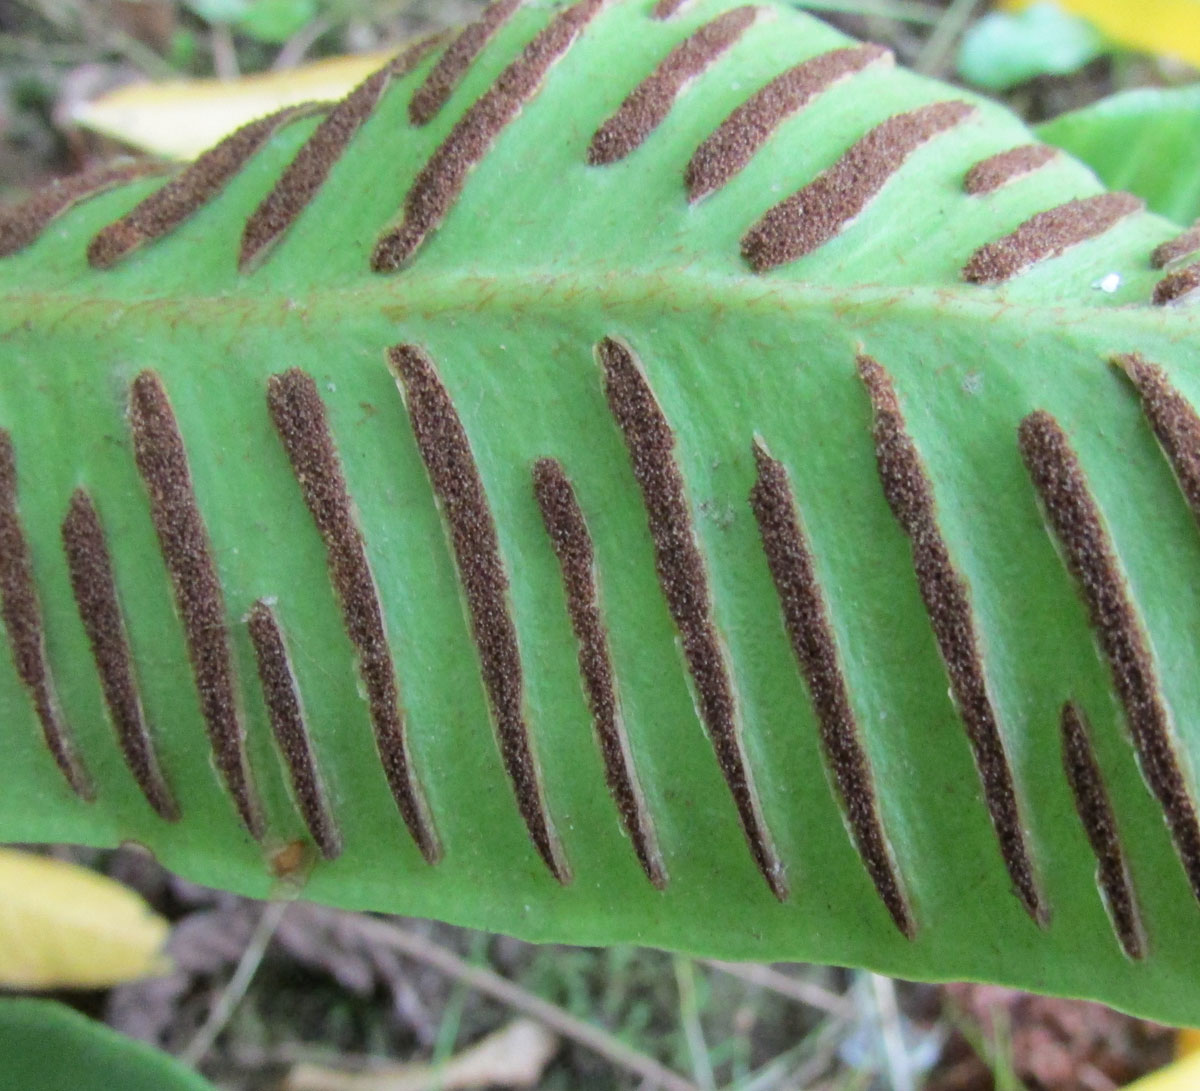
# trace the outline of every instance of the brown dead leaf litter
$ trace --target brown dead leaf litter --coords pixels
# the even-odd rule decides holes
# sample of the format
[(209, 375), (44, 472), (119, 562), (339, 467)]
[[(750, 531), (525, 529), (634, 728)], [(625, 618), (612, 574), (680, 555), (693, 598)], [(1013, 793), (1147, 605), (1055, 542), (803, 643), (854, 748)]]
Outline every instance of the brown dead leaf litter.
[[(868, 974), (818, 966), (693, 963), (653, 949), (544, 947), (425, 921), (352, 913), (291, 901), (281, 913), (247, 991), (196, 1066), (223, 1091), (432, 1091), (431, 1066), (451, 1064), (449, 1087), (535, 1087), (543, 1091), (588, 1089), (700, 1091), (706, 1084), (694, 1050), (702, 1048), (716, 1088), (734, 1088), (757, 1075), (766, 1089), (887, 1091), (897, 1085), (884, 1060), (881, 1031), (889, 1018), (903, 1045), (914, 1086), (929, 1091), (1112, 1091), (1169, 1061), (1174, 1032), (1091, 1003), (1037, 997), (993, 986), (895, 984)], [(167, 976), (64, 999), (119, 1030), (177, 1055), (186, 1054), (226, 992), (268, 909), (263, 903), (193, 885), (162, 870), (142, 851), (49, 850), (96, 868), (132, 887), (173, 924), (168, 950), (176, 969)]]

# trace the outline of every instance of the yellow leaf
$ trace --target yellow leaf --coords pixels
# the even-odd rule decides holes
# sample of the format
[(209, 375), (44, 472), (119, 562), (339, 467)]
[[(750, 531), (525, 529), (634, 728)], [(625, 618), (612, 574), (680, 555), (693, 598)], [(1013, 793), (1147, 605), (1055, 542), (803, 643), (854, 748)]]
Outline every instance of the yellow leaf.
[[(1085, 18), (1115, 43), (1134, 50), (1172, 56), (1200, 65), (1200, 0), (1056, 0), (1061, 8)], [(1024, 9), (1039, 0), (1001, 0), (1000, 6), (1012, 10)]]
[(396, 53), (390, 51), (327, 59), (288, 70), (248, 76), (233, 80), (185, 80), (137, 84), (118, 89), (93, 101), (78, 103), (69, 114), (73, 122), (135, 147), (162, 156), (190, 160), (245, 123), (287, 106), (309, 101), (339, 99)]
[(1178, 1031), (1176, 1038), (1176, 1054), (1180, 1059), (1200, 1052), (1200, 1030), (1185, 1028)]
[(535, 1019), (520, 1018), (439, 1066), (417, 1064), (382, 1067), (367, 1073), (352, 1073), (310, 1064), (296, 1064), (282, 1083), (283, 1091), (465, 1091), (486, 1087), (526, 1088), (538, 1086), (545, 1069), (558, 1049), (558, 1037)]
[(1200, 1085), (1200, 1054), (1193, 1055), (1157, 1071), (1127, 1086), (1124, 1091), (1195, 1091)]
[(0, 849), (0, 987), (29, 989), (98, 988), (166, 972), (170, 967), (162, 951), (170, 926), (132, 892), (117, 882), (79, 866), (10, 849)]

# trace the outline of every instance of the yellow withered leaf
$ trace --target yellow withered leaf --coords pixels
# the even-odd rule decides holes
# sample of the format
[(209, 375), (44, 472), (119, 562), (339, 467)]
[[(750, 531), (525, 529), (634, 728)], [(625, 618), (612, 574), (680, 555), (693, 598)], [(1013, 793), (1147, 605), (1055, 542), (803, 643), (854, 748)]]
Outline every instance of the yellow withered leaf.
[[(1200, 0), (1057, 0), (1061, 8), (1085, 18), (1115, 43), (1134, 50), (1175, 57), (1200, 65)], [(1026, 8), (1040, 0), (1001, 0), (1000, 7), (1015, 10)]]
[(1193, 1054), (1126, 1086), (1125, 1091), (1194, 1091), (1200, 1084), (1200, 1055)]
[(1200, 1030), (1184, 1028), (1178, 1031), (1176, 1039), (1176, 1055), (1178, 1059), (1173, 1063), (1127, 1086), (1125, 1091), (1193, 1091), (1200, 1086)]
[(92, 101), (79, 103), (69, 112), (72, 122), (137, 148), (168, 158), (191, 159), (246, 122), (288, 106), (304, 102), (339, 99), (398, 51), (394, 50), (327, 59), (283, 71), (251, 75), (228, 81), (212, 79), (142, 83), (126, 86)]
[(80, 866), (11, 849), (0, 849), (0, 987), (28, 989), (99, 988), (166, 972), (170, 965), (162, 950), (169, 930), (168, 922), (154, 913), (141, 898), (120, 884)]

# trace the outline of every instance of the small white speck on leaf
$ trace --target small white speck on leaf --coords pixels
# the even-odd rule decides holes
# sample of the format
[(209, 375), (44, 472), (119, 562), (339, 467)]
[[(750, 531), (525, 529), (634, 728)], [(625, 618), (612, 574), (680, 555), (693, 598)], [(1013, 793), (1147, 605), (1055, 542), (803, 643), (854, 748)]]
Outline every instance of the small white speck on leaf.
[(1121, 286), (1122, 278), (1121, 274), (1116, 272), (1112, 272), (1095, 281), (1092, 285), (1093, 288), (1104, 292), (1110, 294), (1114, 293)]

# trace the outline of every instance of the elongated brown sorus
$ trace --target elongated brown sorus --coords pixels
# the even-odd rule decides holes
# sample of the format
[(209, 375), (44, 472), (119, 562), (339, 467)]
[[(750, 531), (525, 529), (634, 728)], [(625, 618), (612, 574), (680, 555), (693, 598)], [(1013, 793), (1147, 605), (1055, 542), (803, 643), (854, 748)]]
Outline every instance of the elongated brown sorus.
[(535, 848), (553, 875), (562, 883), (570, 882), (571, 873), (546, 805), (536, 758), (525, 717), (523, 670), (517, 635), (508, 600), (508, 579), (502, 560), (495, 523), (465, 431), (449, 395), (426, 352), (413, 345), (403, 343), (388, 350), (389, 363), (401, 386), (415, 439), (446, 523), (466, 601), (475, 645), (505, 767), (512, 783), (520, 812)]
[(143, 370), (131, 385), (130, 418), (136, 464), (148, 494), (151, 516), (173, 588), (176, 605), (181, 618), (195, 682), (216, 765), (247, 831), (260, 840), (266, 830), (246, 759), (244, 731), (238, 703), (224, 597), (209, 538), (195, 495), (184, 443), (163, 384), (156, 373)]
[(1151, 263), (1154, 268), (1161, 269), (1195, 252), (1200, 249), (1200, 221), (1154, 249), (1151, 256)]
[(106, 703), (126, 763), (147, 802), (161, 818), (176, 822), (181, 814), (162, 770), (145, 717), (135, 679), (133, 662), (105, 535), (90, 495), (82, 487), (74, 492), (61, 531), (73, 593), (84, 629), (88, 637)]
[(3, 619), (16, 672), (28, 692), (50, 754), (72, 790), (82, 799), (90, 801), (94, 798), (93, 784), (77, 752), (69, 729), (57, 705), (46, 651), (43, 618), (34, 576), (31, 552), (19, 516), (17, 497), (17, 472), (12, 440), (8, 431), (0, 429), (0, 615)]
[(964, 179), (964, 189), (967, 194), (976, 196), (991, 193), (1017, 179), (1033, 172), (1049, 164), (1060, 155), (1059, 150), (1049, 145), (1041, 144), (1026, 144), (996, 154), (982, 160), (970, 168)]
[(269, 604), (260, 599), (251, 609), (247, 621), (265, 702), (275, 739), (289, 772), (289, 776), (300, 813), (316, 845), (325, 859), (333, 860), (342, 853), (342, 839), (331, 814), (316, 759), (306, 727), (298, 686), (279, 624)]
[(0, 210), (0, 257), (6, 257), (18, 252), (36, 241), (53, 220), (83, 201), (135, 180), (167, 173), (173, 168), (169, 165), (155, 160), (127, 160), (102, 166), (71, 176), (53, 181), (41, 187), (26, 200)]
[(267, 397), (269, 410), (312, 518), (325, 546), (330, 577), (339, 601), (346, 631), (355, 649), (379, 756), (393, 799), (417, 847), (428, 863), (436, 863), (441, 857), (440, 845), (409, 755), (404, 722), (400, 708), (398, 686), (380, 600), (329, 425), (326, 409), (313, 378), (298, 368), (270, 377)]
[(1040, 409), (1024, 418), (1019, 429), (1020, 449), (1050, 527), (1088, 607), (1091, 623), (1111, 672), (1115, 690), (1124, 709), (1143, 775), (1163, 810), (1178, 855), (1196, 898), (1200, 901), (1200, 823), (1174, 748), (1169, 713), (1160, 687), (1151, 653), (1098, 507), (1076, 455), (1063, 429), (1050, 414)]
[(652, 12), (652, 17), (659, 20), (664, 20), (669, 18), (678, 12), (690, 0), (658, 0)]
[(675, 439), (667, 420), (630, 348), (611, 337), (596, 346), (609, 408), (621, 432), (629, 454), (633, 474), (641, 492), (653, 544), (659, 584), (680, 637), (699, 713), (732, 796), (753, 859), (775, 896), (782, 901), (789, 895), (785, 873), (762, 815), (740, 735), (739, 713), (728, 664), (714, 621), (707, 572), (697, 543), (682, 474), (674, 455)]
[(1200, 415), (1172, 384), (1163, 368), (1147, 361), (1136, 353), (1116, 357), (1114, 362), (1130, 380), (1139, 394), (1145, 414), (1173, 470), (1186, 500), (1196, 519), (1200, 524)]
[(441, 224), (463, 189), (469, 172), (484, 158), (501, 132), (515, 119), (526, 102), (536, 94), (552, 65), (564, 55), (587, 25), (598, 14), (606, 0), (580, 0), (557, 15), (525, 48), (520, 56), (503, 71), (489, 90), (464, 114), (418, 174), (406, 198), (402, 223), (379, 238), (372, 257), (372, 268), (377, 272), (395, 271), (414, 255), (428, 236)]
[(1191, 295), (1200, 287), (1200, 261), (1169, 273), (1156, 284), (1152, 298), (1154, 304), (1160, 306), (1175, 302)]
[(906, 424), (891, 378), (875, 360), (865, 355), (858, 358), (858, 372), (867, 389), (873, 410), (876, 459), (885, 497), (900, 526), (910, 539), (917, 582), (950, 682), (951, 693), (966, 728), (985, 799), (1008, 874), (1025, 909), (1036, 922), (1045, 926), (1048, 916), (1026, 840), (1012, 774), (988, 686), (968, 585), (955, 567), (937, 522), (937, 510), (932, 485)]
[(412, 125), (423, 126), (434, 119), (459, 84), (480, 52), (522, 4), (523, 0), (492, 0), (476, 20), (465, 26), (448, 46), (410, 100), (408, 110)]
[(578, 663), (585, 693), (604, 762), (607, 783), (644, 873), (658, 889), (666, 888), (667, 878), (652, 823), (642, 795), (621, 716), (614, 671), (599, 602), (593, 542), (572, 485), (561, 465), (553, 459), (540, 459), (533, 469), (534, 492), (551, 545), (560, 564), (571, 624), (578, 644)]
[(786, 469), (756, 441), (753, 449), (758, 475), (750, 499), (792, 647), (806, 681), (817, 717), (825, 757), (834, 779), (840, 803), (856, 847), (877, 892), (899, 930), (908, 938), (915, 936), (915, 924), (883, 830), (867, 755), (861, 743), (827, 608), (813, 567), (811, 552), (801, 525)]
[(588, 164), (595, 166), (610, 164), (625, 158), (640, 146), (665, 119), (679, 94), (687, 83), (701, 74), (737, 41), (756, 18), (757, 12), (753, 6), (742, 6), (725, 12), (702, 26), (669, 53), (651, 75), (647, 77), (629, 94), (615, 113), (604, 122), (594, 134), (587, 153)]
[(1089, 737), (1089, 729), (1082, 712), (1073, 702), (1067, 702), (1063, 707), (1061, 717), (1062, 746), (1064, 767), (1086, 835), (1097, 859), (1099, 884), (1119, 942), (1129, 959), (1142, 959), (1145, 955), (1145, 939), (1138, 906), (1118, 832), (1115, 817)]
[(439, 36), (430, 36), (412, 45), (368, 77), (328, 112), (280, 176), (275, 185), (246, 221), (240, 246), (239, 269), (244, 272), (254, 265), (277, 243), (316, 196), (333, 168), (363, 124), (368, 120), (389, 86), (410, 73), (439, 42)]
[(143, 200), (124, 216), (103, 228), (92, 238), (87, 249), (88, 261), (93, 268), (108, 269), (137, 249), (168, 234), (215, 197), (275, 132), (288, 123), (325, 109), (322, 103), (306, 103), (285, 108), (241, 127), (186, 167), (177, 175)]
[(1034, 215), (1009, 234), (976, 250), (963, 269), (963, 279), (976, 284), (997, 284), (1012, 278), (1041, 262), (1060, 255), (1070, 248), (1101, 235), (1123, 219), (1143, 209), (1144, 203), (1138, 198), (1126, 193), (1105, 193), (1095, 196), (1071, 201)]
[(764, 272), (802, 257), (826, 243), (858, 216), (914, 151), (939, 134), (953, 128), (975, 113), (975, 106), (959, 101), (938, 102), (887, 119), (854, 144), (836, 163), (803, 188), (767, 211), (742, 239), (742, 254), (756, 272)]
[(791, 68), (767, 84), (736, 109), (697, 149), (685, 170), (684, 181), (693, 202), (720, 188), (741, 171), (785, 119), (799, 111), (832, 86), (874, 64), (892, 64), (893, 56), (889, 50), (873, 44), (834, 50), (816, 56)]

